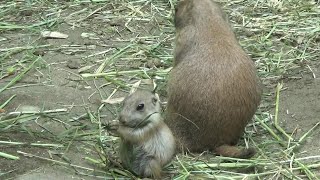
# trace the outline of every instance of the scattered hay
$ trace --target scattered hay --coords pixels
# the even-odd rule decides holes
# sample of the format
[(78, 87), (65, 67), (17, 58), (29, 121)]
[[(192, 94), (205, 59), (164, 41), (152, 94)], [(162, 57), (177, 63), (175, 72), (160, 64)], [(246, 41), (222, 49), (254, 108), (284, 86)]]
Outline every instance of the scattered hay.
[[(137, 1), (118, 0), (114, 1), (100, 0), (86, 0), (66, 2), (46, 1), (2, 1), (0, 8), (0, 83), (0, 97), (3, 92), (16, 88), (27, 88), (34, 85), (51, 87), (48, 83), (42, 81), (37, 84), (17, 84), (32, 69), (42, 74), (43, 68), (49, 69), (59, 63), (47, 63), (44, 54), (53, 52), (80, 57), (84, 64), (75, 75), (82, 81), (94, 81), (100, 77), (107, 83), (96, 87), (102, 99), (107, 99), (102, 92), (105, 87), (114, 88), (114, 92), (128, 91), (133, 84), (141, 79), (155, 79), (160, 87), (165, 87), (167, 75), (171, 68), (174, 33), (172, 18), (175, 1)], [(215, 157), (209, 154), (191, 155), (179, 154), (165, 170), (169, 177), (173, 179), (199, 178), (236, 179), (268, 178), (315, 179), (319, 176), (320, 155), (306, 156), (297, 150), (319, 125), (318, 123), (301, 137), (294, 137), (294, 132), (287, 132), (279, 125), (278, 112), (282, 86), (278, 83), (285, 79), (295, 79), (294, 72), (297, 68), (313, 72), (309, 65), (320, 58), (319, 48), (320, 36), (320, 7), (319, 2), (308, 0), (303, 1), (297, 0), (285, 1), (281, 0), (265, 1), (243, 0), (231, 1), (227, 0), (222, 3), (238, 36), (240, 43), (256, 63), (260, 77), (269, 90), (276, 89), (275, 93), (266, 91), (264, 95), (264, 100), (253, 121), (247, 128), (242, 143), (258, 148), (258, 154), (249, 160), (220, 157)], [(104, 108), (111, 109), (115, 116), (120, 107), (116, 105), (102, 105), (95, 111), (86, 108), (86, 114), (61, 119), (68, 112), (44, 109), (35, 113), (20, 112), (14, 115), (5, 112), (6, 106), (16, 97), (14, 95), (0, 103), (0, 132), (22, 132), (47, 138), (48, 143), (41, 144), (7, 141), (1, 141), (0, 144), (15, 146), (36, 146), (68, 152), (71, 144), (82, 141), (88, 151), (97, 155), (83, 154), (88, 163), (93, 164), (95, 168), (84, 167), (47, 157), (43, 157), (19, 151), (17, 157), (0, 151), (0, 157), (18, 160), (20, 155), (38, 158), (69, 168), (72, 172), (75, 168), (78, 174), (99, 178), (136, 178), (131, 173), (121, 167), (115, 155), (117, 138), (105, 131), (102, 119), (106, 118), (100, 111)], [(81, 35), (89, 44), (43, 44), (40, 35), (45, 30), (55, 31), (64, 24), (73, 29), (80, 28), (87, 31)], [(65, 125), (65, 131), (58, 136), (42, 126), (45, 135), (27, 128), (22, 124), (33, 122), (46, 117)], [(34, 39), (29, 43), (11, 43), (12, 35), (22, 36), (26, 34)], [(88, 119), (93, 127), (87, 128), (82, 119)], [(61, 29), (66, 36), (72, 35), (72, 31)], [(15, 171), (0, 172), (1, 176)], [(273, 104), (275, 104), (275, 114), (271, 113)], [(275, 100), (270, 101), (275, 96)]]

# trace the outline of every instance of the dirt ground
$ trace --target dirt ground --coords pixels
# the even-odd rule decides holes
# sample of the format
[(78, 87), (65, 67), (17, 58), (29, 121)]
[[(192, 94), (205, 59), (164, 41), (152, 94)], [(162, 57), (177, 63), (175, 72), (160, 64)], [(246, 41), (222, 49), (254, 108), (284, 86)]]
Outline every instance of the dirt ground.
[[(97, 112), (102, 103), (100, 99), (106, 99), (118, 87), (103, 79), (84, 79), (79, 74), (79, 68), (88, 67), (90, 71), (96, 70), (104, 59), (123, 46), (124, 42), (142, 32), (148, 32), (148, 35), (157, 35), (159, 29), (154, 28), (153, 24), (141, 24), (135, 28), (144, 30), (129, 32), (121, 20), (102, 23), (98, 17), (91, 21), (87, 21), (81, 26), (71, 25), (63, 22), (53, 29), (70, 36), (66, 39), (41, 39), (39, 34), (23, 30), (11, 31), (0, 35), (7, 40), (1, 42), (0, 49), (29, 45), (51, 45), (48, 48), (12, 55), (11, 60), (16, 62), (27, 57), (31, 56), (36, 58), (39, 53), (42, 60), (17, 83), (13, 87), (6, 90), (0, 95), (0, 104), (12, 96), (16, 95), (5, 108), (6, 113), (22, 110), (56, 110), (63, 109), (67, 111), (58, 115), (54, 114), (43, 116), (35, 120), (17, 123), (12, 127), (0, 132), (0, 141), (9, 141), (31, 143), (62, 144), (69, 147), (63, 151), (58, 148), (41, 147), (26, 145), (17, 146), (0, 144), (0, 151), (19, 156), (21, 160), (10, 160), (0, 157), (0, 179), (17, 179), (21, 180), (48, 179), (98, 179), (94, 171), (84, 169), (80, 171), (62, 166), (55, 162), (23, 155), (19, 151), (30, 154), (80, 166), (96, 170), (104, 171), (106, 169), (96, 166), (85, 158), (89, 157), (99, 159), (95, 146), (98, 141), (98, 122), (92, 122), (86, 112)], [(280, 95), (280, 104), (279, 119), (282, 125), (288, 133), (293, 133), (296, 138), (300, 137), (319, 122), (320, 112), (320, 63), (311, 63), (310, 68), (304, 67), (298, 69), (287, 76), (296, 78), (284, 79), (283, 88)], [(319, 155), (320, 149), (320, 128), (315, 128), (301, 149), (302, 154), (313, 155)], [(117, 118), (118, 107), (108, 106), (101, 110), (102, 122)], [(92, 32), (99, 34), (99, 39), (91, 39), (83, 37), (83, 33)], [(0, 87), (4, 87), (15, 75), (0, 79)], [(19, 18), (20, 22), (30, 22), (36, 15)], [(87, 57), (94, 53), (105, 51), (110, 49), (107, 55)], [(167, 46), (172, 47), (172, 37), (166, 37), (169, 42), (164, 42)], [(122, 69), (134, 68), (134, 64), (121, 65)], [(104, 28), (109, 28), (112, 26), (116, 31), (100, 31)], [(69, 140), (78, 135), (84, 137), (75, 141)], [(117, 96), (121, 97), (127, 93), (119, 90)], [(83, 8), (70, 9), (75, 12)], [(66, 130), (70, 130), (70, 134), (66, 134)], [(113, 7), (107, 7), (111, 12)], [(88, 137), (85, 132), (93, 136)], [(148, 61), (141, 63), (147, 65)], [(72, 12), (64, 12), (68, 15)], [(268, 89), (269, 92), (275, 89)], [(169, 55), (172, 50), (168, 50)]]
[[(320, 73), (319, 65), (315, 65), (311, 67), (316, 77), (315, 79), (311, 72), (304, 72), (296, 75), (302, 78), (298, 80), (291, 80), (284, 83), (284, 89), (280, 95), (280, 105), (279, 119), (281, 120), (282, 126), (286, 128), (287, 132), (295, 132), (296, 137), (300, 137), (310, 129), (317, 123), (319, 123), (320, 109), (319, 111), (320, 97), (320, 79), (319, 81)], [(18, 106), (31, 106), (40, 107), (45, 109), (70, 108), (70, 112), (69, 117), (76, 114), (80, 115), (85, 112), (85, 107), (98, 107), (94, 102), (86, 102), (88, 97), (95, 91), (91, 89), (87, 90), (79, 90), (75, 88), (58, 85), (62, 79), (57, 77), (53, 81), (54, 86), (49, 88), (45, 86), (41, 86), (27, 87), (22, 90), (17, 89), (6, 91), (0, 100), (6, 99), (13, 94), (18, 95), (10, 104), (6, 110), (10, 112), (15, 110)], [(1, 172), (12, 172), (4, 176), (4, 179), (15, 177), (20, 180), (43, 179), (94, 179), (87, 176), (82, 176), (78, 174), (62, 168), (46, 161), (28, 157), (20, 156), (22, 160), (16, 161), (1, 159)], [(24, 132), (9, 132), (1, 134), (1, 140), (9, 140), (23, 142), (34, 142), (51, 143), (44, 137), (33, 137)], [(301, 151), (309, 155), (317, 155), (320, 151), (320, 129), (316, 128), (307, 140)], [(73, 149), (67, 155), (72, 163), (92, 167), (92, 166), (83, 160), (85, 154), (82, 151), (81, 146)], [(48, 149), (32, 147), (20, 147), (17, 150), (44, 157), (48, 157)], [(38, 122), (57, 134), (64, 129), (63, 126), (59, 123), (48, 120), (42, 122)], [(18, 156), (16, 147), (5, 146), (1, 146), (0, 150)], [(60, 77), (64, 77), (68, 76), (68, 72), (61, 71)], [(40, 131), (42, 129), (30, 122), (30, 126)], [(68, 69), (63, 65), (58, 68)], [(18, 83), (23, 84), (28, 78)], [(49, 58), (54, 61), (54, 58)]]
[[(0, 133), (0, 140), (26, 143), (28, 145), (12, 145), (0, 144), (0, 152), (5, 152), (20, 157), (20, 160), (0, 159), (0, 179), (18, 179), (22, 180), (41, 179), (107, 179), (103, 176), (96, 175), (95, 171), (99, 171), (100, 175), (104, 175), (103, 171), (108, 171), (108, 177), (112, 177), (112, 170), (101, 168), (85, 158), (100, 159), (97, 152), (97, 145), (99, 140), (99, 120), (103, 123), (116, 118), (118, 110), (116, 106), (105, 105), (102, 109), (98, 109), (102, 99), (107, 99), (118, 86), (103, 79), (84, 79), (79, 74), (80, 68), (86, 68), (85, 72), (92, 72), (98, 68), (100, 64), (140, 34), (158, 38), (159, 32), (153, 21), (141, 20), (141, 23), (131, 25), (137, 28), (129, 31), (125, 24), (125, 18), (106, 18), (102, 16), (111, 16), (123, 11), (121, 1), (103, 5), (103, 13), (93, 19), (83, 20), (80, 26), (77, 21), (79, 16), (73, 21), (72, 13), (86, 9), (93, 10), (99, 10), (100, 6), (91, 6), (87, 4), (83, 6), (69, 7), (60, 14), (64, 17), (70, 17), (67, 22), (59, 23), (52, 29), (68, 35), (68, 39), (61, 39), (41, 38), (40, 31), (34, 32), (22, 29), (0, 34), (1, 38), (0, 49), (42, 45), (50, 45), (48, 48), (31, 49), (24, 50), (20, 53), (15, 53), (10, 56), (9, 66), (19, 62), (28, 62), (39, 57), (41, 58), (30, 71), (12, 87), (1, 93), (0, 102), (3, 103), (15, 94), (15, 96), (5, 108), (5, 112), (0, 115), (5, 120), (5, 114), (16, 111), (60, 110), (62, 109), (67, 112), (48, 114), (44, 115), (34, 120), (16, 123)], [(17, 4), (17, 14), (13, 13), (6, 17), (8, 21), (18, 24), (30, 24), (40, 19), (41, 15), (36, 8), (25, 10), (25, 4)], [(137, 63), (128, 61), (114, 65), (120, 70), (136, 69), (144, 63), (150, 63), (152, 67), (154, 62), (141, 61)], [(17, 71), (9, 76), (0, 77), (0, 88), (8, 84), (19, 71), (19, 65)], [(30, 145), (30, 143), (51, 144), (61, 144), (69, 148), (39, 147)], [(89, 112), (95, 113), (99, 112), (100, 119), (91, 119), (87, 116)], [(119, 89), (114, 97), (123, 97), (127, 93)], [(50, 9), (49, 5), (43, 4), (43, 9), (57, 13), (54, 8)], [(55, 160), (67, 164), (69, 168), (62, 166), (58, 163), (51, 160)], [(68, 164), (73, 164), (84, 168), (72, 168)], [(105, 143), (112, 149), (114, 142)], [(30, 154), (34, 157), (23, 155), (17, 151)], [(144, 43), (148, 44), (148, 38), (142, 38)], [(41, 159), (33, 156), (49, 158), (50, 160)], [(3, 68), (3, 76), (7, 69)], [(61, 8), (66, 6), (61, 2)], [(87, 16), (87, 11), (83, 17)], [(88, 33), (90, 37), (84, 35)]]
[[(299, 138), (308, 131), (320, 122), (319, 115), (320, 117), (320, 111), (319, 107), (320, 103), (320, 67), (318, 62), (309, 68), (313, 71), (308, 70), (302, 71), (295, 76), (302, 78), (298, 80), (291, 80), (285, 83), (284, 84), (284, 91), (280, 95), (280, 103), (279, 118), (281, 121), (283, 126), (288, 132), (293, 134), (295, 138)], [(303, 145), (301, 151), (303, 154), (314, 155), (319, 154), (320, 150), (320, 129), (317, 125), (316, 127), (308, 137), (304, 146)]]
[[(63, 133), (72, 126), (77, 127), (84, 125), (89, 126), (86, 128), (92, 128), (92, 124), (88, 122), (88, 117), (80, 122), (67, 122), (71, 117), (78, 117), (86, 113), (88, 109), (96, 110), (100, 103), (101, 98), (95, 87), (101, 85), (98, 81), (89, 83), (83, 80), (77, 73), (77, 69), (70, 69), (67, 65), (70, 59), (75, 61), (80, 64), (80, 58), (73, 55), (62, 55), (61, 53), (49, 52), (42, 57), (48, 64), (56, 64), (47, 68), (31, 71), (21, 80), (16, 85), (32, 84), (28, 87), (12, 89), (8, 90), (1, 94), (0, 101), (3, 102), (13, 95), (17, 95), (8, 105), (5, 110), (11, 112), (22, 110), (44, 110), (67, 109), (67, 114), (60, 115), (59, 119), (67, 123), (62, 123), (49, 117), (42, 117), (35, 122), (20, 124), (34, 133), (29, 133), (18, 128), (19, 130), (14, 130), (0, 134), (1, 140), (31, 143), (53, 143), (52, 138)], [(26, 147), (22, 146), (6, 146), (0, 145), (0, 151), (20, 156), (22, 160), (16, 161), (1, 159), (1, 172), (11, 172), (1, 177), (5, 179), (17, 177), (20, 179), (81, 179), (81, 175), (70, 174), (70, 170), (65, 170), (47, 161), (23, 156), (17, 154), (17, 150), (39, 156), (44, 157), (48, 157), (50, 153), (55, 157), (65, 152), (55, 152), (55, 148), (51, 149), (30, 146)], [(82, 147), (82, 142), (73, 142), (70, 146), (70, 151), (64, 156), (71, 161), (65, 161), (79, 165), (86, 164), (83, 159), (86, 153), (92, 153), (87, 149)], [(77, 38), (81, 40), (80, 34), (72, 33), (75, 38), (74, 40), (71, 36), (69, 40), (77, 43)], [(1, 87), (8, 83), (10, 79), (6, 78), (0, 82)], [(9, 44), (14, 44), (18, 43), (15, 38), (10, 39)], [(112, 113), (107, 114), (112, 119)], [(57, 140), (63, 143), (63, 139)], [(85, 179), (91, 179), (87, 175)], [(27, 44), (30, 42), (22, 42)], [(25, 174), (21, 176), (18, 175)]]

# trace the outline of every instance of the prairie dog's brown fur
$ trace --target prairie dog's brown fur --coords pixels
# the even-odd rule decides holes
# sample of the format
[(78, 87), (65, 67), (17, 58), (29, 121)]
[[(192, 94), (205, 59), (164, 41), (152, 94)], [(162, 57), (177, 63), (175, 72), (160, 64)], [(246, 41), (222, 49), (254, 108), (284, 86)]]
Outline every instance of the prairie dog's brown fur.
[(235, 146), (243, 133), (246, 125), (252, 118), (260, 102), (262, 92), (254, 64), (247, 54), (243, 50), (240, 46), (223, 12), (217, 4), (211, 0), (184, 0), (178, 4), (175, 15), (176, 41), (174, 65), (169, 77), (168, 85), (167, 124), (172, 131), (177, 141), (191, 152), (198, 152), (207, 150), (211, 150), (221, 155), (226, 156), (242, 158), (249, 158), (255, 153), (253, 148), (246, 149)]
[(175, 151), (175, 143), (174, 138), (170, 130), (164, 122), (160, 114), (161, 110), (159, 99), (152, 92), (144, 90), (139, 90), (129, 95), (124, 101), (124, 105), (119, 118), (120, 123), (117, 131), (121, 138), (120, 151), (120, 158), (125, 166), (140, 176), (145, 177), (152, 177), (157, 179), (161, 177), (161, 171), (162, 167), (171, 161)]

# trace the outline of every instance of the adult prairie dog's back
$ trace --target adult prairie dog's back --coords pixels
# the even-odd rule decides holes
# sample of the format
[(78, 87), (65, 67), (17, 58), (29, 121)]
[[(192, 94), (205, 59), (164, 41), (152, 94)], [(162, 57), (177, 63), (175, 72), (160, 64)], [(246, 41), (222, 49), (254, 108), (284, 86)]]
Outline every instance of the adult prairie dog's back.
[(238, 149), (234, 147), (243, 133), (246, 125), (253, 116), (259, 104), (261, 96), (261, 90), (255, 68), (254, 63), (242, 49), (239, 44), (223, 12), (217, 4), (211, 0), (184, 0), (178, 4), (175, 15), (176, 41), (174, 65), (169, 77), (168, 88), (167, 123), (172, 130), (177, 140), (185, 147), (191, 151), (195, 152), (207, 150), (212, 150), (222, 155), (236, 157), (248, 157), (252, 155), (254, 151), (246, 151)]
[[(241, 47), (239, 47), (237, 40), (230, 26), (227, 21), (226, 15), (224, 13), (216, 3), (210, 0), (203, 0), (199, 1), (195, 0), (184, 0), (179, 3), (176, 9), (175, 20), (176, 35), (175, 58), (175, 65), (182, 60), (187, 61), (184, 56), (191, 55), (193, 56), (186, 59), (197, 58), (197, 61), (226, 61), (222, 59), (206, 57), (212, 55), (212, 53), (216, 53), (216, 57), (225, 53), (230, 53), (230, 49), (235, 49), (231, 51), (242, 51)], [(204, 59), (199, 59), (201, 57)], [(230, 60), (234, 58), (229, 58)]]

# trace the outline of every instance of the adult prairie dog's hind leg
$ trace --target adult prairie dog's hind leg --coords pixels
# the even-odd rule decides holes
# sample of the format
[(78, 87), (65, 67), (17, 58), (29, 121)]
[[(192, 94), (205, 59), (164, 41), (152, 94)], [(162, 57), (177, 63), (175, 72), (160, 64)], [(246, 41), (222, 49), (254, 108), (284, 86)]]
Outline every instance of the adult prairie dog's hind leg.
[(220, 155), (228, 157), (241, 158), (246, 159), (250, 158), (255, 155), (256, 152), (254, 148), (248, 148), (248, 149), (241, 147), (227, 145), (224, 145), (217, 147), (215, 150), (216, 153)]
[(133, 163), (133, 171), (140, 176), (145, 177), (151, 177), (155, 179), (160, 179), (161, 177), (161, 165), (158, 159), (157, 160), (154, 156), (146, 154), (145, 152), (139, 152), (136, 159)]

